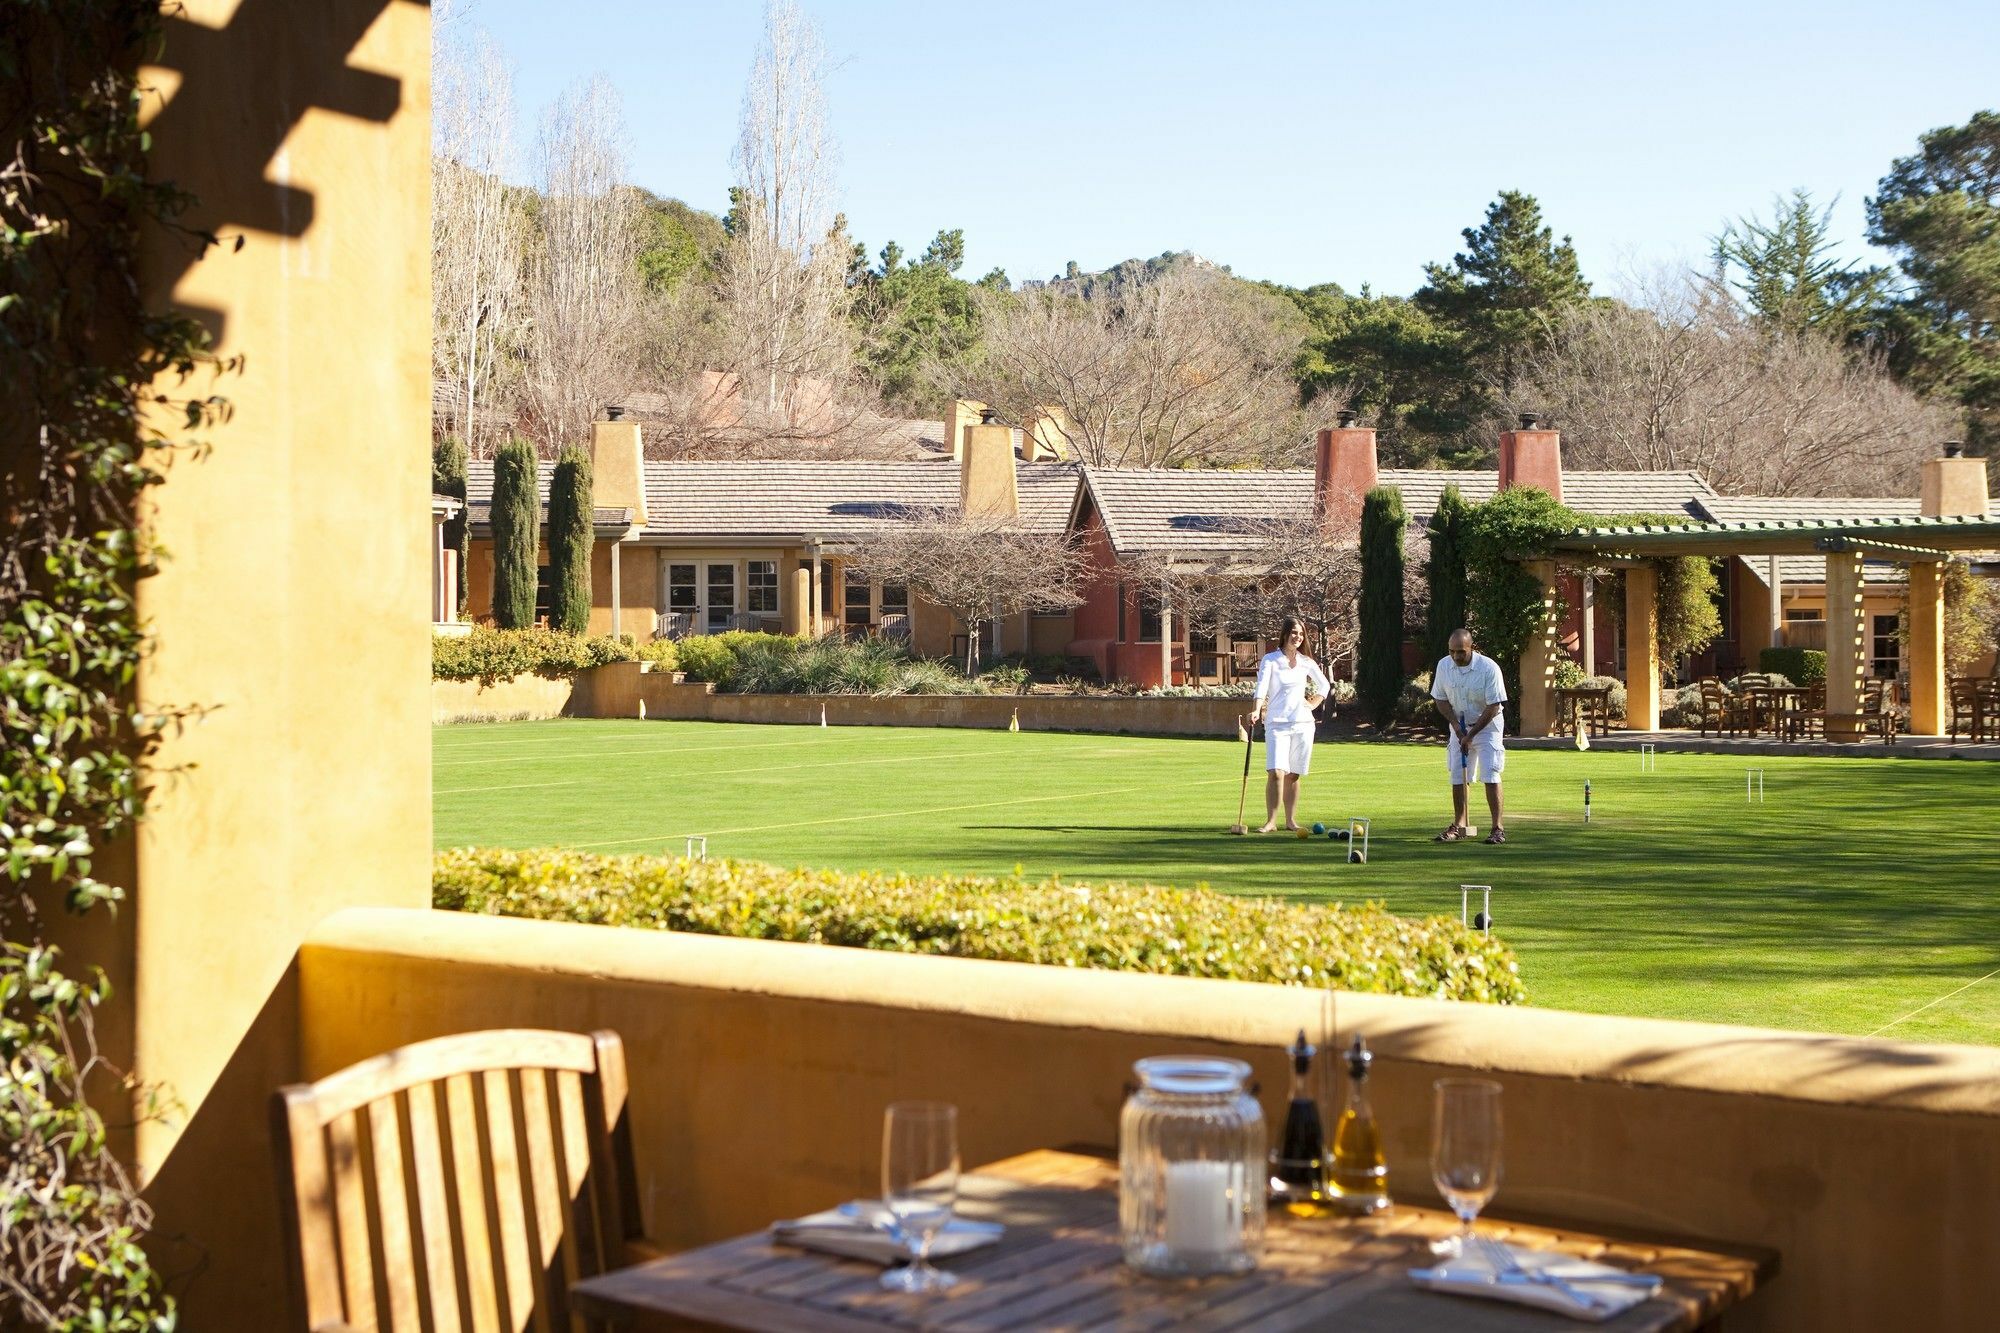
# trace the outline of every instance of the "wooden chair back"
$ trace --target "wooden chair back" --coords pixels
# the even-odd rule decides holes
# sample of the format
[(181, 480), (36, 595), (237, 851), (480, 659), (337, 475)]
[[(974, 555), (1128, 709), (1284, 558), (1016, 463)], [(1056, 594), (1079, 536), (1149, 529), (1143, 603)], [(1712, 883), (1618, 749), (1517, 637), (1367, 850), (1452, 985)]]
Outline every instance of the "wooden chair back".
[(346, 1329), (362, 1333), (564, 1333), (587, 1326), (569, 1313), (569, 1284), (623, 1265), (626, 1244), (642, 1234), (626, 1116), (627, 1086), (622, 1046), (617, 1034), (495, 1029), (420, 1042), (365, 1061), (312, 1084), (286, 1086), (273, 1097), (274, 1140), (290, 1175), (279, 1182), (292, 1278), (309, 1333)]

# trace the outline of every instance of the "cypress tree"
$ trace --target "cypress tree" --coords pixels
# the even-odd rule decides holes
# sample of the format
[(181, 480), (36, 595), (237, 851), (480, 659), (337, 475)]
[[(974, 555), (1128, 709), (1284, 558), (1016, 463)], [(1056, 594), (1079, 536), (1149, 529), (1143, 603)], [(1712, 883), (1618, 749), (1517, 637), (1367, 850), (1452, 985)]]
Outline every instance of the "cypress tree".
[[(434, 443), (433, 460), (433, 494), (451, 496), (463, 505), (467, 495), (467, 456), (464, 444), (453, 436)], [(462, 615), (467, 605), (467, 563), (469, 556), (469, 527), (462, 507), (459, 515), (445, 522), (443, 539), (447, 547), (457, 552), (457, 584), (455, 593), (457, 609)]]
[(1361, 580), (1356, 671), (1357, 700), (1379, 731), (1390, 723), (1403, 682), (1402, 649), (1405, 604), (1403, 590), (1405, 563), (1403, 540), (1406, 520), (1400, 492), (1392, 487), (1376, 487), (1365, 496), (1360, 523)]
[(548, 510), (548, 537), (552, 585), (551, 628), (578, 634), (586, 632), (591, 605), (591, 565), (594, 530), (591, 461), (580, 447), (571, 444), (563, 449), (553, 473)]
[(495, 455), (491, 523), (494, 550), (493, 615), (500, 628), (515, 629), (534, 626), (537, 585), (536, 561), (538, 528), (537, 461), (533, 445), (518, 437), (501, 446)]
[(1470, 509), (1455, 484), (1445, 486), (1429, 525), (1429, 555), (1426, 569), (1428, 593), (1425, 648), (1427, 664), (1434, 664), (1445, 656), (1451, 632), (1467, 625), (1466, 570), (1462, 531)]

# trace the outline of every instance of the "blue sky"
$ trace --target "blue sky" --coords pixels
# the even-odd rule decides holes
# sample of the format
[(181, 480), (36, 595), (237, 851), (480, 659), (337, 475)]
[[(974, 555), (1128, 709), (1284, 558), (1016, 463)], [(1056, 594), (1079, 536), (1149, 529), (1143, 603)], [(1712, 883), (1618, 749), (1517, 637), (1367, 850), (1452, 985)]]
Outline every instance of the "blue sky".
[[(914, 252), (942, 227), (966, 230), (968, 278), (1000, 265), (1017, 281), (1169, 250), (1194, 250), (1248, 277), (1408, 292), (1421, 282), (1424, 261), (1447, 259), (1501, 188), (1537, 195), (1551, 224), (1574, 237), (1587, 275), (1603, 290), (1625, 273), (1701, 258), (1721, 224), (1798, 185), (1837, 205), (1833, 223), (1854, 256), (1876, 258), (1863, 243), (1863, 200), (1896, 157), (1914, 152), (1918, 134), (2000, 104), (2000, 4), (1692, 3), (1670, 6), (1597, 3), (1206, 4), (804, 0), (828, 46), (830, 119), (841, 146), (840, 193), (851, 231), (874, 251), (892, 237)], [(742, 89), (761, 27), (761, 4), (748, 0), (472, 0), (463, 22), (488, 30), (516, 68), (517, 146), (530, 144), (537, 113), (570, 82), (603, 72), (623, 94), (634, 182), (718, 213), (724, 208)]]

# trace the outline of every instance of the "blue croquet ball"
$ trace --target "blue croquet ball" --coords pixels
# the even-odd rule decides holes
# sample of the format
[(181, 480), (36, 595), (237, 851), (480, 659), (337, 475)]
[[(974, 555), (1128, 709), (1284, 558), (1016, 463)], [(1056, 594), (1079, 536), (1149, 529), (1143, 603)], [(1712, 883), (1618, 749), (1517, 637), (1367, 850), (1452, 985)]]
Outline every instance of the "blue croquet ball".
[(1364, 862), (1365, 858), (1362, 852), (1358, 849), (1351, 849), (1348, 856), (1349, 863), (1360, 863)]
[(1474, 913), (1473, 924), (1474, 928), (1484, 930), (1489, 929), (1491, 924), (1489, 917), (1484, 912)]
[(1327, 830), (1323, 822), (1315, 822), (1311, 827), (1312, 834), (1316, 836), (1325, 834)]

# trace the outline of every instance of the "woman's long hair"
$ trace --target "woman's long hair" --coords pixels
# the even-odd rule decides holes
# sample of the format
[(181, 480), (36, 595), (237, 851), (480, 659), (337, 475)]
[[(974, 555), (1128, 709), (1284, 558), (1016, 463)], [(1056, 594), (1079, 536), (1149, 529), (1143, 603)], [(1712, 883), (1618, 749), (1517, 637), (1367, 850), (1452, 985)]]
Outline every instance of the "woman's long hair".
[(1282, 650), (1290, 636), (1295, 630), (1300, 634), (1302, 651), (1304, 646), (1305, 628), (1301, 619), (1295, 616), (1287, 616), (1282, 619), (1278, 643), (1278, 648)]

